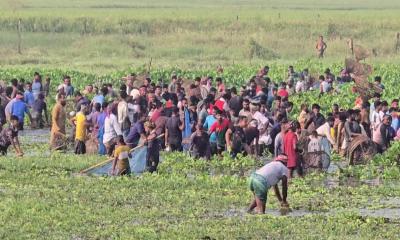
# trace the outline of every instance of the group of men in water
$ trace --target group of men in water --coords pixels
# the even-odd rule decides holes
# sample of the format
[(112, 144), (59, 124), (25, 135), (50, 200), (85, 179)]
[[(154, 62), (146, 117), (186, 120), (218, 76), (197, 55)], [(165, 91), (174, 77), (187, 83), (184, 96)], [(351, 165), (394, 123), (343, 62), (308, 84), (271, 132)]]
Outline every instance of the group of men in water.
[[(250, 187), (255, 197), (249, 209), (265, 212), (266, 193), (272, 186), (282, 206), (287, 206), (287, 181), (294, 176), (295, 170), (299, 176), (303, 175), (304, 152), (324, 153), (328, 157), (333, 150), (346, 156), (350, 144), (355, 137), (362, 135), (371, 137), (382, 153), (390, 146), (390, 142), (399, 138), (400, 132), (398, 99), (393, 99), (390, 105), (376, 94), (371, 105), (369, 101), (357, 101), (354, 108), (346, 110), (336, 104), (332, 105), (331, 111), (324, 109), (326, 115), (321, 114), (321, 107), (316, 103), (311, 106), (311, 111), (306, 103), (296, 107), (289, 99), (294, 94), (316, 89), (322, 94), (329, 94), (335, 90), (335, 85), (349, 81), (349, 76), (344, 69), (337, 78), (328, 69), (317, 80), (311, 77), (307, 69), (298, 74), (291, 65), (288, 70), (287, 80), (277, 84), (268, 77), (269, 67), (265, 65), (245, 85), (238, 87), (227, 87), (223, 78), (223, 68), (218, 68), (218, 77), (205, 76), (185, 81), (173, 72), (168, 85), (162, 80), (154, 81), (149, 75), (142, 78), (133, 73), (123, 78), (123, 83), (116, 89), (112, 84), (104, 84), (100, 86), (88, 85), (83, 89), (77, 90), (72, 85), (71, 77), (64, 76), (63, 81), (56, 89), (56, 93), (50, 92), (50, 78), (42, 83), (42, 76), (36, 72), (32, 83), (23, 83), (15, 79), (9, 85), (1, 88), (0, 96), (2, 100), (0, 111), (0, 119), (3, 125), (0, 137), (0, 149), (3, 154), (7, 154), (7, 148), (12, 145), (19, 157), (23, 155), (18, 138), (18, 131), (23, 130), (27, 115), (34, 128), (42, 128), (47, 124), (51, 125), (50, 147), (54, 150), (66, 149), (68, 140), (66, 124), (70, 123), (75, 142), (74, 153), (79, 154), (94, 153), (111, 156), (114, 160), (111, 175), (122, 175), (130, 173), (129, 159), (135, 148), (147, 144), (146, 167), (148, 171), (155, 172), (159, 163), (159, 154), (161, 150), (172, 151), (185, 151), (195, 158), (209, 159), (227, 152), (234, 158), (240, 155), (260, 156), (268, 152), (274, 156), (274, 160), (252, 174), (250, 178)], [(47, 111), (47, 101), (56, 99), (49, 119)], [(293, 109), (300, 106), (300, 113), (294, 119)], [(67, 102), (74, 102), (71, 111), (67, 114)], [(277, 186), (279, 180), (283, 181), (282, 196)], [(380, 88), (384, 88), (378, 75), (375, 82)]]

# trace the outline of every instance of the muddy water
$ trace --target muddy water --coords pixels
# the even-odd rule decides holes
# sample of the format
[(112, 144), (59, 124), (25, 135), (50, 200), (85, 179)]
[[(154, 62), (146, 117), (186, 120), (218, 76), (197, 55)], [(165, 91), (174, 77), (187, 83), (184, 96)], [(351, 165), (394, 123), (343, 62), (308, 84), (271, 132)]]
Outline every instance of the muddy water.
[(373, 209), (375, 210), (369, 209), (359, 209), (359, 214), (364, 217), (376, 217), (389, 219), (393, 220), (395, 219), (399, 219), (400, 221), (400, 208), (385, 208), (381, 209)]
[[(383, 218), (391, 220), (400, 220), (400, 207), (396, 208), (391, 208), (369, 209), (365, 208), (355, 209), (333, 210), (326, 212), (314, 211), (310, 211), (303, 209), (267, 209), (265, 214), (278, 217), (282, 216), (291, 217), (301, 217), (311, 215), (320, 215), (333, 216), (344, 213), (348, 212), (352, 212), (360, 216), (365, 217), (370, 217)], [(247, 213), (246, 209), (229, 209), (224, 212), (219, 214), (216, 214), (212, 217), (231, 218), (243, 218), (254, 214)], [(396, 203), (400, 205), (400, 202)], [(394, 201), (399, 201), (398, 199)]]
[(48, 143), (50, 138), (50, 129), (46, 128), (47, 129), (29, 129), (19, 132), (19, 137), (20, 137), (22, 141), (20, 142), (25, 143), (37, 143), (39, 144)]

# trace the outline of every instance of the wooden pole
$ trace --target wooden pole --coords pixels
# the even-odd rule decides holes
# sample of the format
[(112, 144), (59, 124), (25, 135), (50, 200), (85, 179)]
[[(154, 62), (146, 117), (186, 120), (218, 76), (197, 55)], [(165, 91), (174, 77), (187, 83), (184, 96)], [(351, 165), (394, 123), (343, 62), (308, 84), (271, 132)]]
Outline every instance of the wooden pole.
[(21, 18), (19, 18), (17, 26), (18, 36), (18, 54), (22, 54), (21, 45), (22, 41), (21, 36)]
[[(93, 169), (98, 167), (103, 166), (108, 163), (114, 160), (114, 158), (110, 158), (106, 160), (92, 166), (88, 168), (81, 171), (79, 172), (82, 174), (83, 174)], [(139, 148), (144, 146), (144, 144), (137, 146), (136, 147), (131, 149), (129, 152), (130, 153), (131, 153), (136, 150), (139, 149)], [(160, 138), (164, 136), (164, 134), (162, 134), (158, 136), (157, 135), (156, 139)]]

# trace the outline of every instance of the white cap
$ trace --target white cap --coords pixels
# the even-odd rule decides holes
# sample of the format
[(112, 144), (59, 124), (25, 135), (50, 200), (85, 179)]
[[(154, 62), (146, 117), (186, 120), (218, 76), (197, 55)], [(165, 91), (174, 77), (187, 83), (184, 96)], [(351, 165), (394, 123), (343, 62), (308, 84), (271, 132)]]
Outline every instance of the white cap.
[(132, 89), (130, 93), (130, 95), (131, 95), (133, 99), (137, 99), (140, 95), (140, 94), (138, 89)]

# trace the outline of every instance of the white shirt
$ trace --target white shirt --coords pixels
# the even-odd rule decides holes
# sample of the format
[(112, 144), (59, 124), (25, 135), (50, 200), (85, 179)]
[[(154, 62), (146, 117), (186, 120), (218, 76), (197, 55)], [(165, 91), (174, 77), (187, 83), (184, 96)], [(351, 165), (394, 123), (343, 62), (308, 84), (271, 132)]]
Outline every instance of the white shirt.
[(274, 161), (265, 165), (261, 168), (256, 171), (256, 173), (266, 178), (266, 180), (269, 186), (273, 186), (277, 184), (283, 177), (283, 176), (287, 176), (288, 170), (288, 168), (282, 163), (278, 161)]
[(265, 115), (264, 116), (261, 112), (257, 111), (253, 114), (253, 119), (257, 120), (258, 128), (259, 131), (263, 130), (267, 128), (269, 124), (269, 120)]
[(335, 144), (335, 142), (331, 135), (331, 131), (330, 130), (331, 128), (328, 122), (327, 122), (321, 126), (316, 130), (318, 134), (319, 135), (327, 138), (329, 142), (333, 145)]
[(381, 118), (379, 113), (374, 110), (371, 117), (370, 122), (371, 122), (371, 126), (374, 130), (381, 122)]
[(119, 135), (122, 135), (121, 129), (116, 117), (114, 114), (110, 114), (109, 116), (105, 118), (104, 128), (103, 143), (105, 144), (115, 138)]
[(12, 107), (13, 103), (16, 102), (16, 98), (13, 98), (13, 99), (9, 101), (5, 108), (5, 112), (6, 116), (10, 116), (11, 115)]
[(298, 81), (296, 84), (295, 90), (297, 92), (295, 93), (304, 92), (306, 91), (306, 83), (305, 85), (304, 81)]
[(124, 101), (120, 101), (118, 104), (117, 108), (118, 114), (118, 122), (121, 126), (123, 124), (125, 120), (128, 116), (128, 107), (127, 102)]

